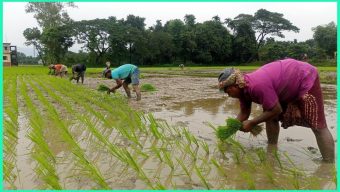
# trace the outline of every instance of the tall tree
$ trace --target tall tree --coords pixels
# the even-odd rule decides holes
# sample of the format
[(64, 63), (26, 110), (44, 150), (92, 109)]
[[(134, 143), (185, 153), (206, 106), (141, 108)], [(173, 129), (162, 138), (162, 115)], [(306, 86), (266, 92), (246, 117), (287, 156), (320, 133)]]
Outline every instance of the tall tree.
[(175, 60), (180, 58), (180, 57), (182, 50), (183, 39), (182, 38), (182, 34), (185, 29), (185, 26), (183, 22), (179, 19), (177, 19), (173, 20), (167, 21), (164, 27), (165, 31), (171, 35), (173, 39), (173, 43), (175, 47), (175, 52), (174, 54)]
[(189, 27), (194, 27), (196, 23), (196, 17), (194, 15), (190, 14), (186, 14), (184, 18), (185, 25)]
[(258, 43), (257, 48), (259, 48), (262, 44), (264, 40), (267, 35), (277, 36), (283, 38), (285, 37), (282, 32), (285, 31), (290, 31), (299, 32), (299, 28), (295, 26), (288, 20), (284, 18), (283, 19), (283, 14), (274, 12), (271, 12), (264, 9), (260, 9), (255, 13), (253, 26), (254, 30), (258, 33), (257, 40)]
[(41, 31), (36, 27), (32, 28), (28, 28), (24, 30), (23, 34), (26, 39), (25, 45), (29, 46), (32, 45), (37, 51), (38, 55), (41, 60), (44, 66), (45, 64), (46, 66), (46, 60), (44, 52), (45, 52), (44, 47), (41, 42), (40, 37), (41, 39)]
[(195, 62), (204, 63), (225, 63), (231, 59), (232, 49), (232, 38), (228, 30), (219, 22), (213, 21), (206, 21), (201, 24), (197, 24), (196, 29), (195, 36), (197, 45), (197, 49), (195, 51)]
[(318, 46), (319, 47), (323, 49), (324, 49), (328, 56), (330, 56), (332, 59), (337, 49), (337, 27), (334, 22), (332, 22), (328, 24), (323, 26), (318, 26), (312, 29), (314, 33), (313, 37)]
[[(67, 6), (71, 7), (75, 7), (74, 3), (51, 2), (31, 2), (26, 5), (25, 13), (33, 13), (42, 31), (40, 36), (35, 40), (36, 46), (38, 42), (40, 47), (36, 47), (36, 48), (44, 51), (40, 51), (41, 57), (47, 62), (53, 63), (61, 61), (68, 49), (73, 43), (70, 42), (71, 38), (67, 37), (61, 37), (66, 34), (65, 32), (66, 28), (59, 28), (71, 22), (71, 20), (65, 9)], [(26, 29), (26, 36), (30, 36), (37, 31), (34, 29)], [(27, 39), (27, 43), (33, 43), (31, 39)], [(28, 33), (32, 33), (31, 35)]]
[(254, 15), (254, 16), (246, 14), (241, 14), (234, 18), (234, 20), (230, 19), (226, 19), (226, 24), (233, 29), (235, 29), (241, 24), (250, 23), (253, 30), (257, 33), (256, 42), (256, 51), (248, 61), (248, 62), (252, 61), (256, 57), (258, 57), (257, 53), (261, 46), (264, 44), (266, 36), (270, 35), (279, 37), (284, 38), (283, 31), (290, 31), (299, 32), (299, 28), (293, 25), (289, 20), (285, 19), (281, 13), (271, 12), (264, 9), (259, 9)]
[(231, 28), (233, 32), (233, 58), (238, 61), (242, 62), (246, 62), (247, 61), (257, 52), (256, 47), (256, 41), (255, 32), (252, 28), (252, 24), (254, 21), (254, 17), (251, 15), (245, 14), (241, 14), (236, 17), (233, 20), (229, 18), (225, 19), (225, 22), (229, 28)]
[(75, 7), (74, 3), (70, 2), (66, 3), (60, 2), (31, 2), (26, 5), (26, 10), (25, 8), (26, 13), (34, 13), (34, 17), (37, 21), (40, 27), (44, 29), (45, 28), (51, 28), (61, 26), (70, 22), (71, 20), (68, 14), (65, 9), (65, 7), (69, 6), (70, 7)]
[(91, 52), (91, 55), (95, 55), (95, 60), (93, 61), (95, 65), (98, 65), (105, 62), (104, 60), (105, 55), (108, 51), (110, 47), (109, 44), (110, 29), (118, 25), (116, 20), (113, 16), (109, 19), (104, 19), (84, 20), (75, 22), (72, 24), (76, 38), (78, 43), (83, 44), (83, 49)]

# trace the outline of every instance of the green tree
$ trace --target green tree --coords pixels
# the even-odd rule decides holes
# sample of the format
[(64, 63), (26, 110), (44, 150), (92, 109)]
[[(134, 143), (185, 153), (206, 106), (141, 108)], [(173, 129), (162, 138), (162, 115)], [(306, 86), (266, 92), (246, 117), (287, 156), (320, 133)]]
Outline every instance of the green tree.
[(253, 16), (245, 14), (240, 14), (240, 15), (234, 18), (234, 20), (228, 19), (225, 20), (225, 22), (229, 28), (233, 29), (233, 59), (237, 61), (244, 62), (248, 61), (257, 51), (256, 48), (256, 42), (255, 31), (253, 30), (251, 26), (254, 19)]
[(79, 21), (72, 23), (73, 28), (78, 44), (84, 44), (82, 48), (91, 53), (90, 55), (94, 56), (94, 59), (91, 64), (98, 65), (105, 63), (105, 56), (109, 49), (110, 48), (109, 43), (110, 29), (116, 27), (116, 19), (112, 17), (113, 18), (107, 19), (103, 19), (85, 20)]
[(312, 29), (314, 33), (313, 37), (318, 47), (325, 50), (326, 53), (329, 57), (334, 58), (334, 55), (337, 49), (337, 27), (334, 22), (332, 22), (328, 24), (323, 26), (318, 26)]
[(28, 28), (24, 30), (23, 34), (26, 39), (25, 45), (29, 46), (32, 45), (37, 51), (38, 55), (41, 60), (44, 66), (45, 64), (46, 66), (46, 60), (44, 46), (41, 42), (40, 37), (41, 39), (41, 31), (36, 27), (32, 28)]
[(282, 32), (285, 31), (290, 31), (299, 32), (299, 28), (295, 26), (288, 20), (284, 18), (283, 19), (283, 14), (274, 12), (271, 12), (264, 9), (260, 9), (255, 13), (253, 26), (254, 30), (258, 33), (257, 40), (258, 43), (257, 48), (258, 48), (262, 45), (263, 41), (267, 35), (270, 35), (279, 37), (283, 38), (285, 37)]
[(175, 46), (174, 58), (175, 62), (176, 60), (181, 58), (182, 48), (183, 43), (182, 34), (185, 29), (185, 26), (183, 22), (179, 19), (177, 19), (173, 20), (167, 21), (164, 27), (165, 32), (169, 33), (172, 37), (174, 46)]
[(224, 63), (231, 60), (232, 50), (232, 38), (228, 30), (223, 26), (221, 22), (214, 20), (210, 21), (206, 21), (201, 24), (197, 24), (196, 27), (195, 37), (196, 37), (197, 48), (194, 54), (194, 61), (200, 63)]
[[(37, 21), (40, 27), (42, 32), (39, 31), (40, 35), (39, 36), (36, 29), (28, 29), (24, 31), (24, 36), (31, 37), (28, 39), (26, 38), (28, 44), (33, 44), (37, 49), (44, 64), (47, 62), (53, 63), (61, 61), (68, 49), (74, 43), (71, 43), (72, 39), (68, 36), (62, 37), (69, 32), (65, 32), (66, 28), (63, 28), (63, 26), (67, 25), (71, 20), (65, 9), (67, 7), (75, 7), (73, 3), (51, 2), (31, 2), (26, 5), (25, 13), (33, 13), (34, 17)], [(31, 39), (33, 35), (35, 38)]]

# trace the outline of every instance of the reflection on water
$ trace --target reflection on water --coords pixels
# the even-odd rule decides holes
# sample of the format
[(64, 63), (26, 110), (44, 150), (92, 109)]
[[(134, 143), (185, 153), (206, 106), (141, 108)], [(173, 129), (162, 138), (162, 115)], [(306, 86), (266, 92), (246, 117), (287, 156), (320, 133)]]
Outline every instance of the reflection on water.
[[(236, 117), (239, 110), (238, 100), (221, 95), (221, 98), (205, 99), (176, 103), (176, 107), (164, 108), (162, 111), (154, 113), (157, 118), (166, 120), (171, 124), (185, 126), (189, 128), (189, 130), (197, 136), (204, 139), (211, 144), (216, 143), (216, 137), (213, 129), (211, 129), (206, 123), (210, 123), (215, 126), (225, 124), (225, 119), (229, 117)], [(319, 153), (315, 137), (311, 130), (307, 128), (296, 126), (294, 126), (287, 129), (281, 129), (280, 133), (278, 149), (281, 152), (286, 152), (295, 164), (302, 167), (310, 173), (315, 175), (317, 177), (324, 178), (329, 176), (329, 174), (324, 174), (325, 166), (319, 161), (314, 161), (322, 156)], [(324, 100), (326, 117), (327, 123), (334, 138), (336, 138), (336, 87), (331, 85), (323, 85)], [(267, 142), (265, 131), (263, 131), (260, 136), (254, 137), (250, 136), (248, 133), (238, 132), (236, 138), (243, 145), (250, 150), (254, 148), (263, 147), (267, 146), (266, 142)], [(253, 104), (252, 109), (251, 118), (261, 113), (263, 108), (259, 105)], [(240, 171), (238, 168), (236, 169), (227, 171)], [(311, 149), (317, 149), (316, 151), (309, 150)]]

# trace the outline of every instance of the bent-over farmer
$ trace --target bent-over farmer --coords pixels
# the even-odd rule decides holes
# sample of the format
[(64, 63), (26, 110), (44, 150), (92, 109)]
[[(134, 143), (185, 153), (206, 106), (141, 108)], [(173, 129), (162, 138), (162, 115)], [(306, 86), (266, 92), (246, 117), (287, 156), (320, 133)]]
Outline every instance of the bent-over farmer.
[[(316, 68), (308, 63), (291, 59), (285, 59), (276, 61), (269, 63), (250, 73), (242, 74), (238, 69), (230, 68), (225, 69), (218, 77), (219, 85), (219, 89), (225, 92), (231, 97), (240, 99), (240, 111), (237, 117), (243, 124), (241, 131), (248, 132), (256, 125), (265, 121), (266, 127), (266, 131), (269, 144), (277, 144), (280, 130), (279, 121), (282, 123), (280, 127), (287, 128), (294, 125), (307, 127), (311, 129), (315, 135), (318, 146), (324, 161), (330, 162), (334, 162), (334, 140), (327, 126), (324, 112), (324, 108), (322, 92), (320, 85), (318, 72)], [(251, 112), (251, 105), (252, 101), (263, 106), (263, 113), (249, 120), (249, 116)]]
[(58, 75), (62, 78), (63, 76), (67, 74), (68, 70), (67, 66), (62, 64), (52, 64), (48, 67), (51, 71), (51, 69), (55, 71), (54, 72), (55, 76), (59, 76)]
[(71, 80), (74, 79), (75, 79), (78, 84), (80, 78), (81, 78), (81, 82), (83, 85), (84, 79), (84, 77), (86, 69), (86, 65), (84, 64), (75, 64), (77, 65), (73, 65), (72, 68), (72, 76)]
[(107, 91), (109, 95), (111, 91), (112, 92), (114, 93), (116, 89), (120, 88), (123, 84), (123, 87), (128, 97), (131, 98), (131, 94), (130, 90), (128, 86), (131, 82), (133, 88), (136, 93), (137, 99), (137, 101), (141, 100), (141, 94), (139, 86), (139, 76), (140, 72), (138, 67), (132, 64), (125, 64), (113, 70), (107, 69), (105, 69), (103, 73), (104, 77), (108, 78), (109, 79), (115, 79), (116, 81), (116, 86)]

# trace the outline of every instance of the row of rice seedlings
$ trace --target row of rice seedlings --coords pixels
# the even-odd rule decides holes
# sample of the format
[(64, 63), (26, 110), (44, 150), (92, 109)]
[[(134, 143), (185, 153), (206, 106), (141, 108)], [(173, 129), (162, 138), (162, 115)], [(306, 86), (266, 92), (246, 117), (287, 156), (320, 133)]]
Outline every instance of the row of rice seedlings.
[[(114, 127), (125, 137), (129, 140), (142, 147), (138, 140), (138, 137), (133, 129), (142, 127), (140, 121), (138, 121), (139, 117), (135, 113), (131, 113), (127, 108), (122, 109), (121, 104), (114, 100), (108, 100), (109, 97), (105, 94), (101, 95), (97, 93), (95, 95), (89, 91), (75, 86), (68, 82), (66, 82), (59, 87), (66, 92), (72, 92), (73, 98), (75, 97), (83, 103), (91, 103), (109, 112), (109, 114), (116, 114), (114, 115), (121, 118), (117, 118), (117, 121), (123, 122), (129, 125), (128, 127), (118, 126)], [(108, 105), (108, 103), (112, 103), (112, 106)], [(56, 79), (51, 81), (57, 81)], [(99, 101), (104, 100), (106, 101)]]
[[(86, 123), (91, 132), (95, 135), (99, 141), (104, 143), (106, 145), (105, 146), (109, 147), (109, 151), (123, 163), (127, 163), (138, 173), (140, 178), (145, 181), (147, 185), (152, 187), (151, 182), (148, 177), (147, 177), (143, 171), (136, 162), (136, 158), (132, 157), (128, 151), (124, 150), (121, 149), (116, 146), (111, 144), (106, 137), (105, 137), (98, 132), (94, 125), (92, 125), (89, 119), (85, 117), (78, 115), (80, 120), (81, 117)], [(61, 101), (61, 102), (65, 108), (66, 107), (73, 115), (74, 112), (71, 107), (67, 102)], [(58, 100), (60, 98), (52, 92), (47, 89), (42, 85), (40, 84), (51, 96)], [(141, 151), (141, 150), (135, 149), (135, 152), (144, 156), (148, 156)], [(135, 143), (137, 142), (136, 140)]]
[[(197, 140), (195, 140), (196, 138), (193, 137), (194, 139), (191, 140), (191, 138), (189, 136), (188, 138), (190, 142), (192, 142), (192, 143), (196, 143), (195, 141), (197, 141)], [(191, 156), (195, 156), (195, 158), (197, 158), (197, 154), (196, 154), (191, 151), (191, 148), (190, 151), (191, 151)], [(159, 126), (157, 126), (157, 129)], [(188, 147), (185, 147), (188, 148)], [(176, 130), (175, 130), (176, 131)], [(153, 134), (154, 135), (154, 134)], [(198, 143), (198, 142), (197, 142)], [(197, 145), (197, 144), (196, 145)], [(188, 149), (187, 150), (188, 150)], [(190, 152), (189, 152), (190, 153)]]
[(59, 179), (56, 173), (55, 164), (55, 158), (48, 146), (47, 142), (44, 138), (43, 133), (43, 127), (46, 125), (40, 115), (27, 92), (27, 86), (22, 79), (20, 79), (21, 85), (21, 94), (25, 102), (27, 112), (31, 114), (29, 119), (31, 128), (31, 132), (27, 135), (35, 145), (32, 149), (32, 158), (36, 160), (37, 166), (35, 169), (36, 172), (46, 184), (45, 188), (58, 189), (62, 189), (62, 188), (59, 182)]
[(3, 140), (3, 144), (4, 148), (3, 150), (4, 154), (3, 165), (3, 173), (4, 181), (8, 183), (12, 189), (17, 189), (14, 183), (17, 177), (17, 173), (13, 173), (16, 166), (16, 157), (17, 155), (15, 150), (18, 140), (18, 135), (17, 137), (19, 127), (18, 120), (18, 115), (17, 90), (17, 80), (16, 76), (8, 76), (8, 74), (5, 78), (4, 87), (4, 118), (3, 127), (4, 127), (3, 134), (4, 135)]
[[(86, 116), (84, 116), (78, 113), (74, 109), (69, 103), (64, 100), (59, 96), (58, 96), (50, 89), (46, 88), (41, 82), (37, 82), (39, 85), (41, 87), (53, 98), (58, 101), (67, 109), (70, 114), (74, 114), (78, 120), (79, 120), (86, 124), (87, 127), (96, 138), (106, 146), (111, 154), (122, 161), (124, 160), (123, 157), (121, 150), (116, 146), (110, 143), (107, 137), (103, 136), (97, 129), (96, 127), (91, 120)], [(85, 104), (84, 103), (85, 109), (89, 109), (90, 107)], [(64, 92), (61, 93), (64, 94)]]
[(100, 172), (97, 167), (96, 167), (89, 161), (84, 152), (75, 140), (69, 131), (64, 121), (60, 121), (60, 116), (52, 104), (47, 100), (39, 89), (30, 81), (29, 83), (30, 85), (33, 89), (37, 96), (37, 97), (41, 103), (45, 106), (46, 106), (48, 115), (56, 126), (57, 127), (61, 130), (62, 137), (65, 141), (70, 147), (72, 152), (76, 158), (78, 162), (77, 166), (79, 166), (83, 169), (85, 174), (90, 177), (103, 189), (109, 189), (109, 185), (108, 185)]

